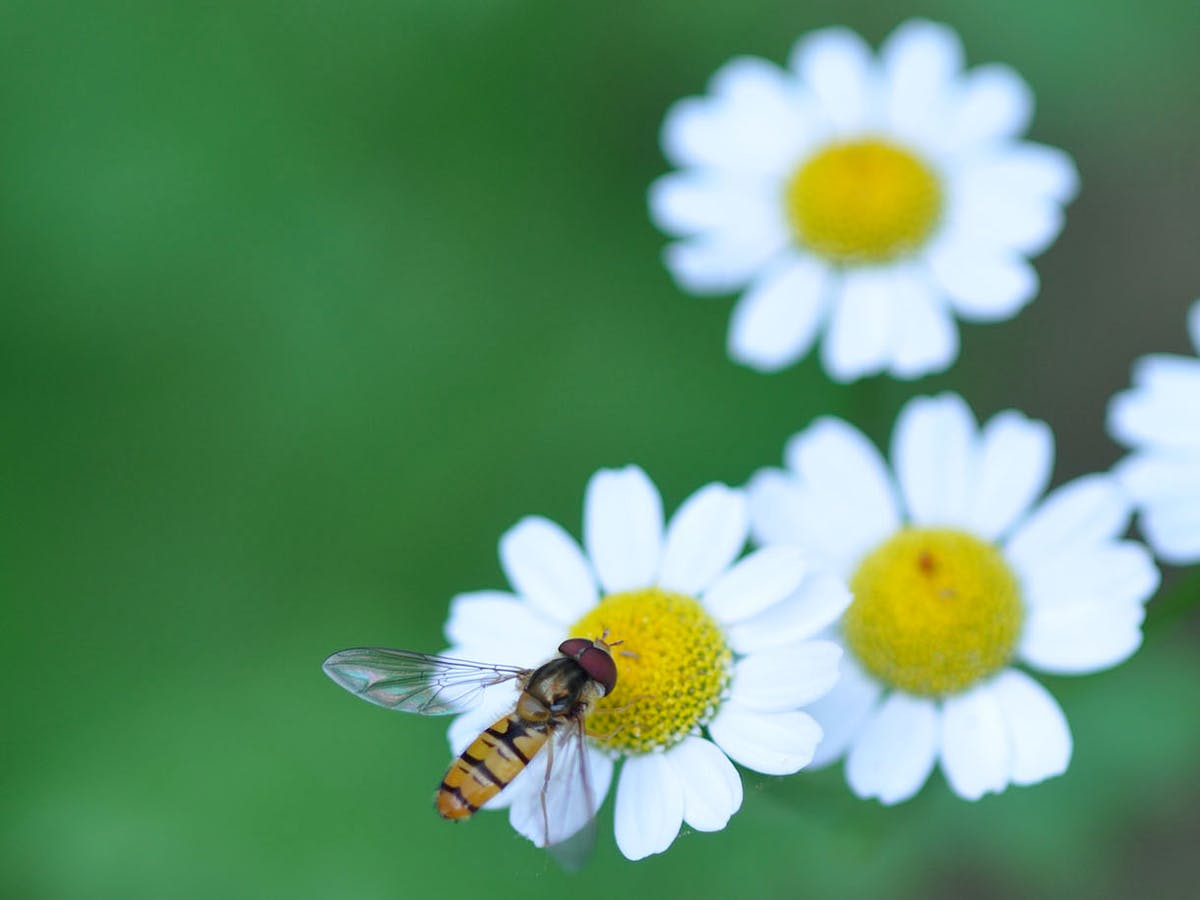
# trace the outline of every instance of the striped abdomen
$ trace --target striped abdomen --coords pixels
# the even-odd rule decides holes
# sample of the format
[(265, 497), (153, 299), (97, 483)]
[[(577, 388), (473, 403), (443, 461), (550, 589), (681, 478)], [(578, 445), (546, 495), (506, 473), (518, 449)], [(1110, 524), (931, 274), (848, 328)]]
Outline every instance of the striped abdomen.
[(443, 779), (436, 796), (436, 806), (439, 814), (448, 819), (461, 819), (469, 817), (515, 778), (547, 741), (550, 733), (550, 723), (523, 721), (515, 711), (487, 728), (451, 765)]

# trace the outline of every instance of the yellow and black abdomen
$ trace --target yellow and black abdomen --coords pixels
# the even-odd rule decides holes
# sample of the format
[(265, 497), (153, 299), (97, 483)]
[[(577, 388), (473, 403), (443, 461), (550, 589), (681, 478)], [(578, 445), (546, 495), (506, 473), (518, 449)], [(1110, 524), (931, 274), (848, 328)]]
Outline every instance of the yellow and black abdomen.
[(451, 765), (444, 777), (436, 795), (436, 806), (440, 815), (448, 819), (466, 819), (512, 781), (541, 749), (549, 737), (550, 727), (548, 722), (523, 721), (515, 712), (497, 721), (483, 732)]

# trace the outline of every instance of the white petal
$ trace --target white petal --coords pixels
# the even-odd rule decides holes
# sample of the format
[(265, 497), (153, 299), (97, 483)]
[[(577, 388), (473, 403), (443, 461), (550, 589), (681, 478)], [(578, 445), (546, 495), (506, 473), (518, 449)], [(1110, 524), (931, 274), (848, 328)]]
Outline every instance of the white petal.
[(1052, 491), (1043, 502), (1013, 534), (1005, 549), (1006, 556), (1021, 571), (1031, 572), (1040, 561), (1099, 544), (1112, 539), (1125, 531), (1130, 519), (1129, 501), (1112, 476), (1095, 474), (1078, 478)]
[(1019, 650), (1020, 657), (1030, 665), (1043, 671), (1061, 674), (1080, 674), (1102, 670), (1121, 663), (1137, 650), (1142, 640), (1141, 625), (1144, 619), (1144, 608), (1135, 602), (1106, 607), (1084, 602), (1043, 607), (1032, 610), (1025, 624)]
[(706, 486), (688, 498), (673, 516), (668, 526), (658, 584), (666, 589), (689, 595), (699, 594), (719, 575), (729, 567), (745, 545), (749, 527), (745, 496), (741, 492), (716, 483)]
[(505, 533), (500, 540), (500, 560), (509, 582), (532, 606), (555, 622), (565, 624), (575, 621), (596, 603), (598, 598), (593, 574), (575, 541), (558, 525), (544, 518), (532, 516), (523, 519)]
[(943, 297), (927, 275), (911, 266), (899, 267), (893, 276), (893, 298), (896, 324), (893, 340), (891, 372), (896, 377), (910, 379), (945, 369), (957, 357), (959, 346), (958, 331)]
[[(1187, 484), (1200, 474), (1200, 461), (1195, 461), (1186, 479), (1181, 477), (1172, 496), (1153, 497), (1142, 501), (1144, 505), (1140, 511), (1140, 527), (1147, 540), (1161, 559), (1175, 565), (1186, 565), (1200, 560), (1200, 488)], [(1133, 467), (1123, 466), (1123, 471), (1128, 471)], [(1132, 459), (1126, 462), (1141, 461)]]
[(1060, 202), (1053, 198), (1010, 189), (991, 177), (989, 172), (974, 172), (969, 167), (964, 171), (956, 172), (949, 190), (946, 231), (961, 234), (965, 243), (1000, 248), (1026, 256), (1041, 252), (1055, 240), (1062, 229), (1065, 217)]
[(730, 647), (737, 653), (748, 654), (813, 637), (836, 622), (852, 601), (852, 595), (842, 578), (828, 573), (817, 573), (806, 578), (797, 591), (784, 600), (766, 609), (757, 615), (729, 627), (726, 632)]
[[(900, 525), (899, 507), (888, 470), (877, 448), (856, 428), (833, 417), (820, 417), (804, 431), (790, 438), (784, 451), (787, 464), (797, 478), (801, 490), (776, 492), (771, 479), (761, 480), (756, 476), (749, 487), (752, 528), (756, 534), (767, 535), (759, 529), (775, 518), (787, 518), (800, 529), (788, 541), (812, 549), (819, 561), (833, 571), (847, 574), (863, 554), (894, 533)], [(772, 510), (775, 504), (785, 508)]]
[(1041, 559), (1038, 564), (1021, 573), (1027, 607), (1037, 609), (1078, 604), (1093, 604), (1098, 608), (1145, 603), (1158, 587), (1159, 574), (1147, 549), (1138, 542), (1120, 541), (1074, 549)]
[(918, 525), (956, 525), (964, 523), (972, 485), (977, 466), (976, 425), (970, 409), (962, 398), (956, 394), (944, 393), (936, 397), (919, 397), (909, 401), (901, 411), (895, 426), (891, 456), (910, 519)]
[(861, 130), (869, 125), (877, 115), (878, 74), (870, 50), (861, 37), (846, 28), (836, 27), (815, 31), (797, 43), (792, 52), (790, 64), (821, 104), (825, 114), (840, 132), (847, 133)]
[(584, 538), (588, 553), (605, 593), (612, 593), (650, 586), (655, 583), (661, 556), (663, 521), (662, 501), (657, 489), (643, 470), (635, 465), (618, 470), (600, 470), (589, 480), (585, 497)]
[(953, 236), (936, 242), (929, 252), (929, 265), (960, 317), (969, 321), (990, 322), (1011, 318), (1036, 295), (1039, 283), (1036, 271), (1023, 257), (1006, 248), (981, 246), (977, 241), (969, 241)]
[(762, 713), (746, 709), (733, 700), (724, 703), (709, 727), (710, 734), (719, 747), (734, 761), (752, 770), (770, 775), (785, 775), (795, 773), (809, 762), (821, 737), (821, 730), (813, 718), (805, 713), (797, 711)]
[(721, 623), (733, 623), (747, 619), (791, 595), (800, 586), (808, 571), (805, 555), (794, 548), (780, 546), (761, 549), (749, 555), (724, 574), (704, 593), (702, 600), (708, 611)]
[(683, 818), (690, 827), (698, 831), (711, 832), (722, 830), (732, 815), (740, 808), (743, 797), (743, 786), (737, 770), (721, 750), (709, 740), (689, 735), (678, 745), (667, 752), (666, 756), (677, 769), (684, 793)]
[(809, 352), (823, 318), (832, 279), (827, 268), (811, 258), (788, 255), (767, 272), (739, 299), (731, 318), (727, 352), (735, 360), (763, 372), (775, 371), (793, 363)]
[(841, 757), (862, 729), (876, 706), (882, 691), (881, 687), (862, 670), (850, 654), (842, 657), (839, 679), (830, 692), (805, 709), (817, 720), (824, 733), (811, 764), (812, 768), (825, 766)]
[(1008, 66), (996, 64), (978, 66), (966, 74), (957, 109), (948, 117), (949, 131), (945, 139), (945, 148), (950, 151), (961, 150), (1016, 137), (1025, 132), (1032, 118), (1033, 106), (1033, 95), (1027, 84)]
[(618, 782), (615, 806), (615, 836), (618, 847), (627, 859), (636, 860), (665, 851), (676, 837), (683, 821), (684, 789), (676, 770), (661, 752), (626, 758)]
[(1000, 706), (990, 689), (984, 684), (970, 691), (946, 698), (943, 708), (941, 750), (942, 768), (954, 793), (968, 800), (979, 800), (984, 794), (1002, 791), (1007, 785), (1011, 762), (1009, 740)]
[(1041, 197), (1063, 203), (1072, 199), (1078, 189), (1078, 173), (1070, 156), (1057, 148), (1026, 142), (1006, 146), (989, 155), (971, 159), (969, 166), (970, 178), (976, 183), (1004, 193), (1013, 193), (1023, 197)]
[(1072, 753), (1072, 737), (1063, 712), (1052, 696), (1039, 684), (1024, 673), (1009, 668), (992, 681), (991, 689), (1005, 720), (1011, 751), (1011, 780), (1018, 785), (1029, 785), (1065, 773)]
[(864, 725), (852, 745), (846, 762), (846, 776), (851, 789), (860, 797), (869, 798), (874, 797), (889, 805), (908, 799), (916, 793), (926, 781), (936, 761), (939, 729), (938, 714), (932, 701), (893, 692)]
[(613, 771), (613, 760), (589, 746), (585, 751), (589, 793), (579, 779), (579, 769), (564, 764), (562, 756), (554, 757), (550, 783), (543, 798), (543, 787), (546, 783), (546, 766), (552, 762), (549, 748), (542, 750), (510, 786), (504, 789), (500, 796), (520, 788), (510, 800), (510, 823), (515, 830), (539, 846), (562, 843), (575, 835), (591, 820), (610, 787)]
[(782, 228), (765, 238), (757, 238), (753, 235), (732, 235), (724, 231), (668, 244), (663, 251), (664, 264), (682, 290), (695, 294), (723, 294), (739, 289), (748, 283), (771, 259), (785, 248), (789, 240), (788, 233)]
[(962, 66), (962, 46), (955, 32), (946, 26), (922, 20), (910, 20), (898, 26), (881, 47), (880, 55), (884, 71), (886, 115), (893, 131), (907, 139), (916, 140), (945, 126), (945, 105)]
[(1050, 479), (1054, 454), (1053, 434), (1046, 423), (1029, 419), (1017, 411), (1009, 410), (995, 415), (983, 428), (978, 453), (978, 464), (967, 507), (964, 524), (979, 536), (993, 541), (1005, 534), (1044, 491)]
[(495, 647), (497, 655), (478, 659), (483, 662), (502, 662), (512, 665), (532, 665), (552, 654), (554, 649), (563, 638), (562, 625), (549, 620), (534, 607), (507, 593), (495, 591), (462, 593), (453, 598), (445, 631), (446, 637), (452, 644), (469, 647)]
[(755, 653), (738, 661), (735, 667), (731, 687), (731, 698), (744, 708), (764, 712), (780, 712), (802, 707), (828, 693), (838, 678), (838, 664), (842, 654), (841, 647), (830, 641), (809, 641)]
[(811, 139), (809, 121), (812, 116), (810, 106), (785, 73), (767, 61), (749, 57), (733, 59), (715, 73), (710, 84), (710, 95), (703, 98), (687, 98), (673, 105), (665, 117), (662, 132), (664, 155), (677, 165), (775, 175), (792, 164)]
[(1109, 428), (1118, 441), (1133, 446), (1148, 444), (1167, 450), (1200, 450), (1200, 393), (1200, 360), (1164, 354), (1154, 354), (1141, 358), (1135, 365), (1133, 375), (1135, 388), (1116, 394), (1109, 407)]
[(657, 226), (672, 235), (687, 236), (709, 232), (728, 235), (762, 235), (768, 239), (775, 233), (782, 211), (778, 197), (778, 186), (772, 182), (709, 172), (684, 171), (662, 176), (651, 185), (648, 198), (651, 216)]
[(882, 269), (853, 269), (844, 273), (838, 294), (833, 302), (830, 325), (821, 349), (823, 365), (830, 377), (837, 381), (848, 382), (883, 369), (889, 360), (894, 335), (896, 311), (889, 272)]

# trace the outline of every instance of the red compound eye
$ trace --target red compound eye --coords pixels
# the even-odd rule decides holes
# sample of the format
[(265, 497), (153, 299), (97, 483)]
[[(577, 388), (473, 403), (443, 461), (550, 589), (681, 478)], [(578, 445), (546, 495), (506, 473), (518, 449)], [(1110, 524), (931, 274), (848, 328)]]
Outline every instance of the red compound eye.
[(590, 677), (604, 686), (606, 696), (612, 693), (617, 679), (616, 666), (610, 654), (592, 641), (581, 638), (572, 638), (560, 643), (559, 652), (568, 657), (576, 660)]
[(570, 638), (561, 643), (558, 649), (559, 652), (572, 659), (579, 660), (585, 651), (593, 646), (593, 641), (582, 638)]

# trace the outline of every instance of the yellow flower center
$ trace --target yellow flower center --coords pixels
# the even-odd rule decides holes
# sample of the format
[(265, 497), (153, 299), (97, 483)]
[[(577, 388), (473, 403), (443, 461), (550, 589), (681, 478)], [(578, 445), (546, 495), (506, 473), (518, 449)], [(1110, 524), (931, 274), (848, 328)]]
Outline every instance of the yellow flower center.
[(996, 547), (971, 535), (952, 529), (911, 528), (902, 530), (869, 554), (860, 564), (850, 584), (855, 598), (844, 619), (844, 635), (850, 649), (872, 675), (889, 685), (912, 694), (933, 696), (957, 693), (1004, 667), (1013, 655), (1023, 618), (1018, 582)]
[(717, 624), (694, 598), (656, 588), (649, 588), (609, 595), (571, 627), (571, 636), (595, 638), (607, 631), (609, 642), (621, 641), (612, 651), (619, 676), (613, 693), (599, 701), (587, 721), (588, 732), (601, 747), (620, 753), (643, 753), (671, 746), (712, 719), (729, 682), (733, 657)]
[(835, 263), (879, 263), (909, 254), (923, 244), (937, 222), (943, 201), (939, 181), (930, 167), (911, 152), (876, 138), (832, 143), (808, 159), (796, 171), (785, 188), (786, 209), (796, 238), (813, 252)]

